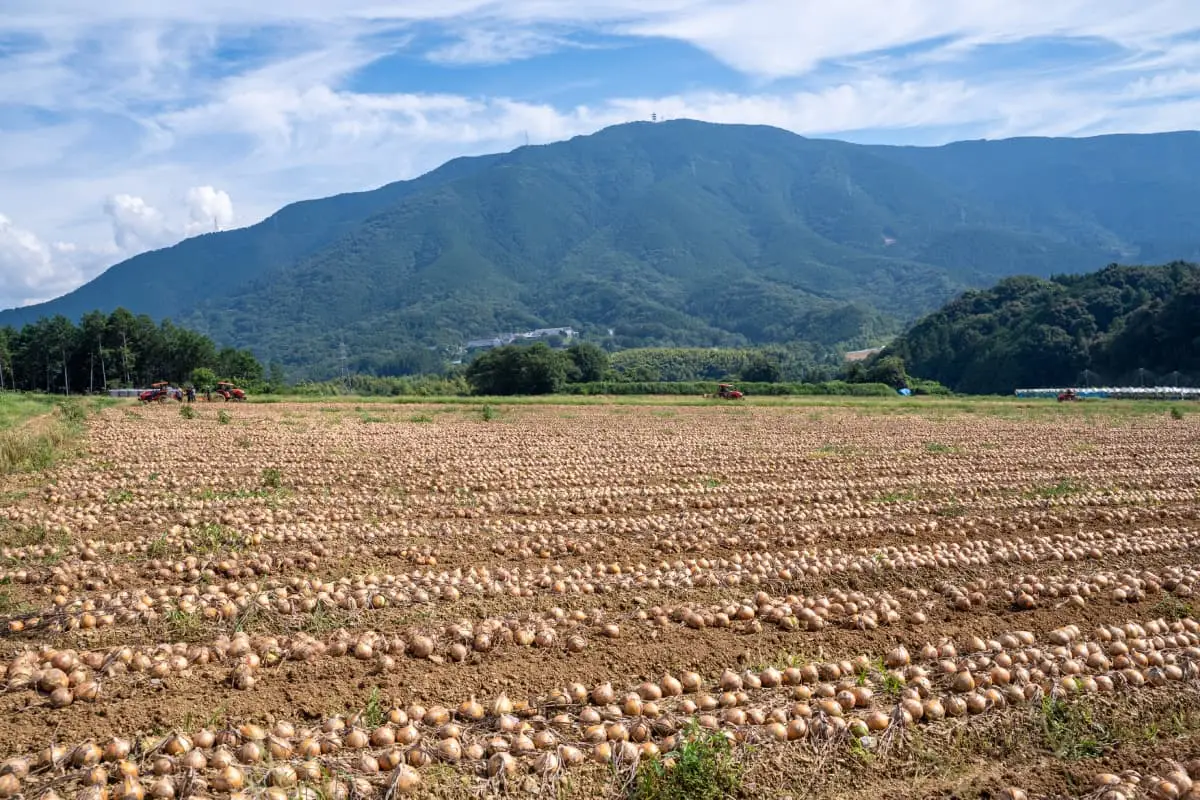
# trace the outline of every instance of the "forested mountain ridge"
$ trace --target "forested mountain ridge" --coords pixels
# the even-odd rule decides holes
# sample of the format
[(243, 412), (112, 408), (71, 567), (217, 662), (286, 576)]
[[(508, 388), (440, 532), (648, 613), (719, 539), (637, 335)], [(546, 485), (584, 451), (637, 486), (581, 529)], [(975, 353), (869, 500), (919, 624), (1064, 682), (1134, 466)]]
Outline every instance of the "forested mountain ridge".
[(1092, 274), (1060, 276), (1047, 280), (1027, 276), (1004, 279), (991, 289), (968, 292), (923, 319), (885, 348), (879, 357), (900, 356), (911, 374), (938, 381), (958, 392), (1008, 394), (1018, 388), (1057, 387), (1093, 382), (1136, 385), (1148, 375), (1152, 381), (1193, 382), (1200, 380), (1200, 265), (1177, 262), (1162, 266), (1110, 266)]
[(450, 163), (424, 176), (370, 192), (296, 204), (252, 228), (208, 235), (126, 261), (70, 295), (39, 306), (0, 313), (0, 324), (18, 324), (46, 315), (120, 306), (177, 322), (286, 366), (295, 377), (322, 377), (338, 371), (340, 345), (346, 344), (351, 369), (392, 374), (425, 370), (440, 358), (434, 349), (501, 332), (567, 324), (620, 346), (731, 346), (803, 340), (826, 346), (875, 343), (963, 290), (1016, 274), (1080, 273), (1114, 261), (1200, 257), (1200, 229), (1180, 222), (1200, 215), (1200, 190), (1185, 179), (1200, 169), (1200, 134), (1186, 133), (1070, 140), (1035, 139), (959, 143), (936, 148), (867, 146), (801, 137), (775, 128), (680, 121), (620, 125), (563, 142)]

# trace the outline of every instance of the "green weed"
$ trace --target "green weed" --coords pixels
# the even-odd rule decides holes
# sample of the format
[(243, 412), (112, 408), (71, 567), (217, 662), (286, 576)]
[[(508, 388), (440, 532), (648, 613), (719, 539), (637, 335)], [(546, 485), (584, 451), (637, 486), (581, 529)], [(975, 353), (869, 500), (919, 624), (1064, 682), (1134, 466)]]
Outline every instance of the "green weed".
[(1027, 499), (1052, 499), (1072, 496), (1087, 491), (1087, 487), (1083, 484), (1072, 480), (1064, 478), (1052, 485), (1033, 488), (1024, 494)]
[(264, 468), (260, 474), (260, 478), (261, 484), (265, 487), (273, 489), (278, 489), (282, 487), (282, 474), (280, 470), (276, 468)]
[(209, 553), (227, 549), (237, 551), (243, 549), (246, 544), (245, 537), (233, 530), (220, 524), (210, 523), (200, 527), (194, 535), (195, 544), (199, 551)]
[(204, 621), (202, 615), (195, 613), (187, 613), (177, 609), (173, 609), (166, 616), (165, 620), (168, 632), (173, 640), (186, 642), (199, 640), (204, 634)]
[(1154, 614), (1169, 620), (1181, 620), (1193, 616), (1193, 608), (1190, 604), (1185, 602), (1174, 596), (1165, 596), (1155, 604), (1152, 610)]
[(1059, 758), (1070, 760), (1076, 760), (1100, 757), (1114, 746), (1115, 741), (1108, 728), (1095, 719), (1090, 707), (1081, 701), (1068, 701), (1057, 697), (1048, 696), (1043, 700), (1040, 710), (1040, 719), (1045, 746)]
[(182, 405), (179, 410), (180, 416), (185, 419), (190, 420), (195, 419), (198, 415), (194, 407), (190, 405)]
[(387, 709), (381, 695), (379, 688), (374, 686), (363, 709), (361, 721), (368, 729), (375, 729), (382, 725), (386, 719)]
[(222, 425), (227, 425), (232, 421), (232, 417), (226, 410), (222, 409), (218, 411), (217, 418), (217, 422)]
[(919, 500), (919, 496), (914, 491), (908, 490), (902, 491), (894, 491), (883, 494), (874, 500), (874, 502), (886, 504), (894, 504), (902, 502), (911, 502)]
[(694, 721), (680, 736), (680, 743), (676, 749), (657, 758), (643, 760), (638, 766), (629, 796), (631, 800), (724, 800), (737, 795), (742, 783), (744, 767), (735, 755), (728, 739), (720, 732), (702, 731)]
[(480, 410), (480, 417), (482, 421), (487, 422), (493, 421), (498, 418), (500, 413), (497, 408), (489, 404), (484, 404)]

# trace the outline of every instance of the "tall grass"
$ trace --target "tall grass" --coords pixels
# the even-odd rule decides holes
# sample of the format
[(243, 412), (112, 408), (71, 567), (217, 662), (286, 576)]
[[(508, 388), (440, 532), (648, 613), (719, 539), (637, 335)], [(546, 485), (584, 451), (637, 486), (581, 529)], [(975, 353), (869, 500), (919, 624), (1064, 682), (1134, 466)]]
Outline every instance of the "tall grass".
[(43, 470), (52, 466), (84, 430), (84, 424), (88, 414), (111, 403), (107, 398), (87, 401), (80, 398), (61, 399), (43, 395), (0, 394), (0, 474)]

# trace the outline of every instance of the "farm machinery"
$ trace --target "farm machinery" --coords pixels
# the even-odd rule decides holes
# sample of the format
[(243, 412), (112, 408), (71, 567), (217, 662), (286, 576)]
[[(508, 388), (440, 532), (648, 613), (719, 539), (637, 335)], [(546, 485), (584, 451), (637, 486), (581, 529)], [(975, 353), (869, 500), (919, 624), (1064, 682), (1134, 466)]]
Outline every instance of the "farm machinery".
[(152, 388), (140, 393), (138, 397), (139, 402), (147, 404), (154, 402), (166, 402), (170, 397), (174, 396), (176, 400), (181, 400), (181, 394), (177, 391), (173, 392), (170, 387), (169, 382), (163, 381), (152, 383)]
[(1081, 401), (1079, 397), (1073, 390), (1069, 389), (1057, 394), (1057, 402), (1076, 402)]
[(744, 393), (734, 388), (731, 384), (725, 383), (721, 383), (718, 387), (718, 392), (714, 395), (705, 395), (708, 397), (723, 399), (729, 399), (738, 400), (744, 398)]
[(233, 401), (238, 402), (243, 401), (247, 398), (244, 390), (229, 382), (219, 382), (217, 385), (216, 394), (223, 398), (225, 402)]

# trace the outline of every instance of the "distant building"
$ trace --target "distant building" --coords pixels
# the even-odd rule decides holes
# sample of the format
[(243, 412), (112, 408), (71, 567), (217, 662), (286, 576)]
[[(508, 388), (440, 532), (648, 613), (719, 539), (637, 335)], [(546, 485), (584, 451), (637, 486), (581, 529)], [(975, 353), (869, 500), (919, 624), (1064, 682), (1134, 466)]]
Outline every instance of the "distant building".
[(518, 333), (504, 333), (485, 338), (469, 340), (466, 344), (466, 349), (470, 350), (477, 349), (488, 349), (510, 344), (519, 339), (530, 340), (548, 338), (557, 336), (568, 340), (577, 337), (579, 333), (570, 327), (555, 327), (534, 330)]
[(485, 349), (500, 346), (506, 342), (499, 337), (469, 340), (466, 344), (466, 349)]
[(853, 362), (862, 361), (881, 351), (884, 348), (871, 348), (860, 350), (847, 352), (844, 357), (846, 362)]

